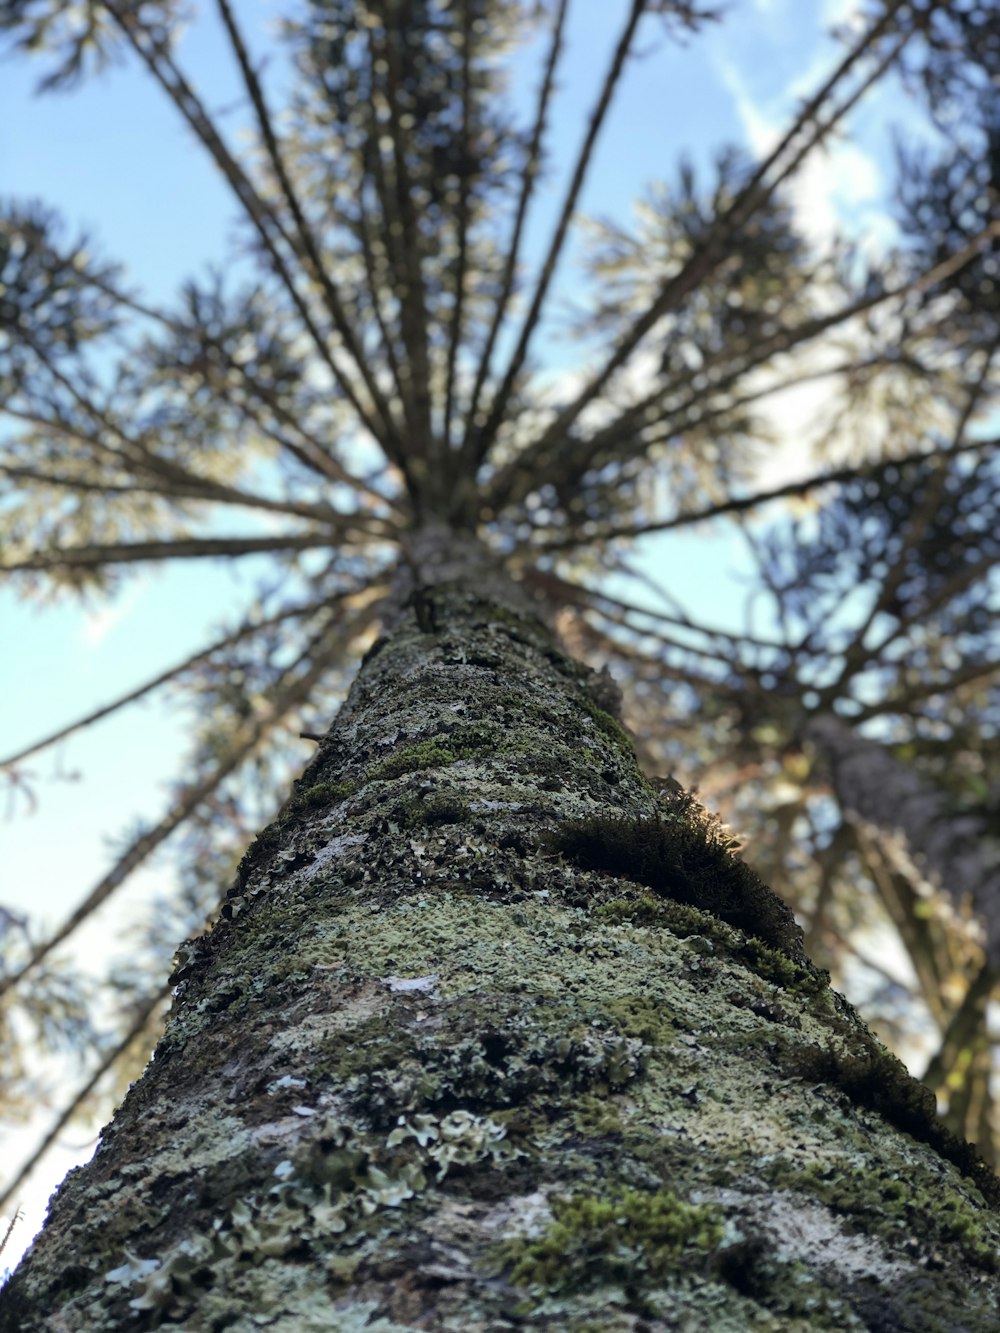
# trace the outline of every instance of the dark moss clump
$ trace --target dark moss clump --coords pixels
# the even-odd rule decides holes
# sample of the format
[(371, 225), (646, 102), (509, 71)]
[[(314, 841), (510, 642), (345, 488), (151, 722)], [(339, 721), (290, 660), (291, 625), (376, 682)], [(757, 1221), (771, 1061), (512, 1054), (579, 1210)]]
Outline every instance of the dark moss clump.
[(456, 726), (446, 731), (445, 738), (447, 745), (461, 758), (471, 757), (479, 752), (496, 750), (502, 743), (502, 736), (495, 727), (473, 723), (465, 723)]
[(292, 811), (307, 808), (319, 808), (337, 803), (348, 798), (357, 790), (357, 784), (349, 780), (337, 783), (325, 782), (317, 784), (296, 793), (290, 804)]
[(416, 799), (406, 804), (401, 813), (400, 824), (406, 828), (429, 827), (461, 823), (471, 818), (471, 811), (467, 803), (455, 795), (441, 794), (422, 799)]
[(647, 886), (659, 895), (708, 912), (740, 930), (767, 943), (801, 964), (805, 962), (801, 932), (791, 911), (732, 850), (734, 844), (715, 817), (709, 815), (687, 792), (674, 794), (665, 813), (651, 818), (601, 815), (562, 824), (551, 836), (551, 845), (581, 868), (620, 875)]
[(725, 950), (728, 955), (763, 979), (786, 990), (809, 996), (829, 993), (829, 974), (817, 968), (810, 961), (793, 961), (787, 954), (733, 929), (703, 910), (645, 892), (633, 896), (611, 899), (595, 907), (593, 914), (597, 919), (610, 923), (630, 922), (647, 927), (664, 927), (680, 938), (695, 937), (711, 940)]
[(857, 1219), (859, 1227), (865, 1234), (883, 1235), (904, 1230), (909, 1233), (915, 1213), (925, 1219), (922, 1230), (927, 1229), (923, 1239), (935, 1244), (956, 1244), (970, 1263), (990, 1274), (1000, 1272), (1000, 1255), (996, 1250), (997, 1219), (977, 1213), (963, 1197), (947, 1190), (937, 1176), (910, 1171), (905, 1176), (896, 1171), (846, 1167), (842, 1164), (814, 1163), (796, 1167), (780, 1157), (765, 1167), (765, 1177), (773, 1187), (799, 1190), (838, 1213)]
[(582, 1195), (552, 1200), (553, 1221), (538, 1239), (506, 1242), (500, 1257), (513, 1267), (510, 1276), (515, 1285), (576, 1291), (602, 1282), (621, 1286), (627, 1294), (660, 1282), (692, 1263), (703, 1264), (705, 1252), (717, 1249), (724, 1235), (721, 1214), (712, 1205), (696, 1206), (684, 1202), (668, 1189), (651, 1192), (626, 1189), (616, 1197)]
[(846, 1052), (832, 1048), (810, 1047), (796, 1051), (791, 1072), (805, 1079), (827, 1082), (841, 1089), (856, 1104), (875, 1110), (889, 1122), (919, 1141), (926, 1142), (976, 1185), (988, 1203), (1000, 1209), (1000, 1179), (983, 1160), (973, 1146), (956, 1138), (938, 1118), (934, 1093), (910, 1074), (899, 1060), (870, 1037), (859, 1051)]
[(454, 750), (449, 747), (430, 741), (424, 741), (402, 750), (384, 760), (372, 768), (368, 776), (376, 780), (389, 780), (409, 772), (448, 765), (455, 762), (458, 756)]

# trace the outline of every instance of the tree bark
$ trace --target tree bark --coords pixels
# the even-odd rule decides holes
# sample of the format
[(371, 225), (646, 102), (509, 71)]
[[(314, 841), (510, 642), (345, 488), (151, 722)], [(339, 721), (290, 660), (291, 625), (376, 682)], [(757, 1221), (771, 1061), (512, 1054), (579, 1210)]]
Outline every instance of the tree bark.
[(71, 1175), (54, 1197), (47, 1226), (0, 1298), (0, 1330), (102, 1333), (148, 1329), (493, 1333), (500, 1330), (948, 1330), (995, 1331), (1000, 1300), (998, 1180), (937, 1124), (930, 1100), (805, 960), (789, 914), (726, 847), (724, 836), (689, 800), (644, 778), (622, 726), (595, 702), (592, 673), (565, 656), (520, 593), (471, 540), (431, 529), (414, 539), (402, 588), (332, 728), (280, 816), (251, 846), (217, 926), (181, 950), (174, 1009), (150, 1066), (119, 1109), (91, 1163)]

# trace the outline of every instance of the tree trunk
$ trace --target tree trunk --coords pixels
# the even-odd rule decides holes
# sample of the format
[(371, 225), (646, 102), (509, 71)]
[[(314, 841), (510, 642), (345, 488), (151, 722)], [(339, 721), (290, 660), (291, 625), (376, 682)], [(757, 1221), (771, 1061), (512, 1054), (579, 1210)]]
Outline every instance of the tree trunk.
[(431, 531), (414, 541), (409, 562), (418, 584), (396, 602), (335, 723), (281, 815), (250, 848), (219, 924), (181, 951), (178, 998), (153, 1062), (120, 1107), (91, 1164), (73, 1173), (55, 1196), (47, 1226), (0, 1299), (2, 1331), (141, 1329), (494, 1333), (499, 1330), (996, 1330), (999, 1297), (997, 1179), (937, 1124), (931, 1102), (802, 956), (792, 920), (688, 799), (641, 776), (627, 734), (595, 700), (593, 674), (566, 657), (518, 593), (472, 542)]
[(828, 715), (812, 719), (804, 732), (830, 770), (839, 803), (845, 812), (892, 835), (900, 835), (916, 866), (936, 888), (942, 887), (958, 906), (968, 898), (983, 920), (988, 961), (992, 967), (1000, 967), (1000, 853), (986, 818), (974, 811), (957, 812), (949, 808), (948, 796), (898, 760), (883, 746), (860, 734), (838, 717)]

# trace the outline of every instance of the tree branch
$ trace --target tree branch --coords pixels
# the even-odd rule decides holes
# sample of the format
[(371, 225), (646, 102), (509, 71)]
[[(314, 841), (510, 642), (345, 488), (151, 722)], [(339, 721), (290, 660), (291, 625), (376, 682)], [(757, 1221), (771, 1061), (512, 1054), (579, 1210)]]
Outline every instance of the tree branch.
[(537, 103), (536, 118), (521, 180), (521, 187), (511, 239), (507, 251), (500, 294), (496, 303), (486, 342), (480, 358), (466, 420), (462, 444), (463, 454), (472, 459), (476, 467), (483, 460), (475, 427), (475, 422), (484, 385), (489, 374), (493, 350), (513, 292), (523, 228), (538, 172), (547, 119), (548, 107), (561, 50), (563, 33), (569, 0), (559, 0), (559, 6), (553, 25), (550, 47)]
[[(280, 221), (265, 203), (240, 166), (232, 156), (197, 96), (168, 54), (116, 0), (104, 0), (105, 5), (133, 48), (193, 131), (206, 147), (233, 190), (257, 233), (279, 278), (309, 334), (318, 353), (365, 428), (384, 449), (386, 441), (352, 386), (349, 376), (336, 360), (297, 286), (275, 240), (275, 234), (295, 253), (296, 246)], [(139, 39), (140, 33), (151, 42), (149, 46)]]
[(307, 550), (331, 545), (331, 535), (308, 535), (286, 534), (278, 537), (228, 538), (181, 538), (169, 540), (84, 546), (34, 554), (15, 561), (0, 563), (0, 574), (14, 572), (60, 568), (92, 568), (111, 563), (127, 563), (148, 560), (231, 557), (274, 551)]
[(372, 402), (382, 421), (386, 436), (398, 442), (398, 429), (389, 407), (348, 319), (340, 294), (330, 277), (289, 175), (277, 141), (261, 84), (254, 69), (228, 0), (216, 0), (218, 9), (238, 63), (245, 86), (252, 102), (263, 141), (299, 238), (298, 252), (306, 258), (313, 276), (322, 290), (328, 312), (371, 397)]
[(89, 1078), (76, 1092), (35, 1148), (0, 1194), (0, 1209), (4, 1208), (31, 1174), (76, 1113), (91, 1095), (102, 1078), (128, 1050), (145, 1030), (157, 1008), (170, 996), (171, 988), (169, 984), (144, 1001), (137, 1010), (129, 1029), (115, 1045), (105, 1052)]
[(502, 421), (516, 380), (524, 363), (530, 342), (538, 323), (542, 307), (559, 259), (603, 122), (625, 63), (638, 24), (647, 6), (648, 0), (631, 0), (631, 10), (623, 30), (597, 102), (592, 112), (589, 126), (542, 269), (538, 277), (530, 307), (523, 323), (517, 345), (511, 357), (501, 385), (494, 397), (486, 422), (478, 435), (476, 449), (477, 463), (484, 459)]
[[(348, 470), (275, 398), (270, 388), (256, 380), (245, 365), (233, 359), (220, 342), (208, 336), (200, 326), (194, 326), (193, 331), (202, 341), (203, 346), (217, 353), (227, 370), (238, 376), (250, 394), (275, 414), (277, 418), (300, 435), (309, 448), (303, 448), (268, 426), (249, 404), (228, 399), (266, 435), (297, 459), (304, 467), (328, 480), (339, 481), (360, 491), (383, 504), (394, 508), (393, 500), (369, 489), (362, 480)], [(138, 300), (97, 276), (88, 274), (88, 281), (110, 297), (135, 313), (152, 320), (176, 335), (183, 336), (192, 331), (192, 326), (171, 317), (161, 310)], [(0, 409), (18, 416), (7, 404), (1, 404)]]
[[(835, 680), (820, 691), (818, 709), (827, 709), (833, 700), (844, 694), (850, 681), (884, 652), (887, 646), (910, 627), (898, 616), (895, 627), (875, 645), (867, 643), (869, 633), (879, 616), (886, 613), (906, 574), (905, 557), (920, 541), (933, 518), (948, 476), (949, 456), (955, 450), (978, 403), (1000, 344), (998, 339), (988, 351), (976, 381), (971, 387), (953, 434), (951, 447), (942, 454), (940, 465), (918, 509), (908, 515), (901, 548), (895, 561), (887, 570), (867, 616), (855, 632), (852, 642), (844, 653), (841, 669)], [(945, 600), (979, 576), (986, 563), (981, 561), (962, 570), (961, 575), (947, 591)], [(931, 609), (925, 606), (921, 610), (925, 616)], [(943, 602), (939, 594), (938, 605)]]
[[(591, 377), (574, 399), (556, 416), (533, 448), (543, 451), (555, 440), (565, 439), (583, 410), (597, 397), (617, 371), (625, 365), (644, 338), (664, 316), (679, 306), (725, 259), (738, 232), (773, 193), (776, 188), (851, 107), (859, 93), (842, 104), (820, 125), (815, 128), (803, 147), (766, 187), (761, 182), (802, 129), (815, 120), (815, 110), (879, 35), (904, 0), (896, 0), (891, 9), (859, 41), (820, 91), (812, 98), (782, 141), (761, 165), (725, 211), (716, 217), (704, 241), (677, 273), (663, 284), (659, 294), (619, 341), (601, 369)], [(894, 60), (902, 47), (901, 41), (890, 55)], [(495, 407), (488, 424), (495, 430)], [(864, 81), (861, 92), (869, 86), (870, 80)], [(501, 491), (500, 504), (507, 500)], [(880, 74), (886, 61), (879, 65)]]
[[(848, 483), (861, 477), (875, 477), (892, 468), (930, 456), (931, 451), (927, 450), (892, 457), (876, 464), (851, 465), (829, 470), (746, 496), (732, 497), (694, 511), (680, 513), (668, 519), (633, 525), (622, 524), (536, 544), (533, 549), (546, 552), (573, 548), (580, 545), (620, 538), (630, 539), (649, 534), (669, 531), (698, 524), (724, 515), (745, 513), (776, 500), (804, 495), (828, 485)], [(978, 453), (997, 446), (999, 439), (989, 439), (957, 444), (946, 452), (955, 454)]]
[(138, 700), (176, 677), (208, 660), (219, 652), (257, 633), (299, 616), (306, 618), (328, 605), (328, 599), (322, 601), (298, 605), (269, 617), (244, 625), (227, 635), (111, 702), (45, 736), (26, 747), (0, 759), (0, 769), (14, 765)]
[[(329, 663), (321, 644), (331, 629), (328, 623), (323, 626), (293, 663), (280, 674), (273, 702), (263, 705), (256, 715), (241, 723), (235, 731), (222, 758), (213, 767), (207, 776), (183, 789), (172, 807), (157, 825), (135, 838), (113, 866), (55, 932), (34, 949), (28, 960), (15, 971), (0, 980), (0, 997), (17, 984), (73, 932), (219, 787), (220, 783), (246, 759), (294, 707), (306, 699), (327, 671)], [(297, 678), (293, 674), (304, 662), (309, 664)]]

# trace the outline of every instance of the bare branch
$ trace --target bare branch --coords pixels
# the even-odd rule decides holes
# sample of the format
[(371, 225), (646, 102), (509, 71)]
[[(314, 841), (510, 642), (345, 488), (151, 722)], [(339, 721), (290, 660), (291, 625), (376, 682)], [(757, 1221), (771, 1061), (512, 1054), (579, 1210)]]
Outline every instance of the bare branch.
[(994, 678), (1000, 679), (1000, 662), (982, 661), (973, 663), (950, 672), (946, 680), (935, 679), (923, 681), (917, 684), (906, 684), (902, 693), (896, 693), (864, 707), (852, 716), (852, 724), (857, 725), (874, 717), (899, 714), (909, 712), (919, 717), (924, 715), (923, 710), (914, 707), (929, 698), (959, 690), (964, 686), (976, 683), (987, 683)]
[[(121, 450), (108, 445), (96, 434), (87, 433), (67, 422), (59, 422), (3, 405), (0, 410), (34, 423), (60, 429), (80, 439), (97, 452), (106, 454), (120, 464), (123, 459), (141, 472), (149, 472), (164, 483), (163, 490), (189, 494), (193, 492), (211, 499), (254, 504), (248, 499), (236, 499), (250, 494), (201, 477), (150, 449), (147, 444), (128, 435), (108, 413), (83, 394), (72, 380), (39, 348), (32, 343), (35, 353), (55, 380), (62, 386), (81, 410), (121, 444)], [(335, 468), (335, 475), (382, 502), (387, 503), (377, 492), (373, 492), (362, 482), (343, 472), (323, 450), (320, 456), (329, 460), (329, 468), (321, 469), (329, 477), (331, 468)], [(336, 511), (321, 505), (316, 515), (328, 524)], [(253, 507), (273, 508), (277, 502), (263, 499)], [(298, 458), (302, 451), (288, 441), (287, 446)], [(287, 510), (286, 506), (278, 504), (279, 510)]]
[(116, 0), (105, 0), (106, 7), (140, 58), (194, 132), (204, 144), (233, 190), (261, 240), (275, 270), (320, 355), (341, 391), (353, 407), (360, 421), (376, 441), (384, 448), (386, 443), (375, 422), (353, 388), (350, 377), (334, 356), (299, 290), (277, 243), (278, 238), (294, 252), (295, 246), (287, 231), (259, 194), (239, 164), (229, 151), (201, 102), (164, 47), (154, 41)]
[[(797, 165), (832, 129), (876, 76), (864, 81), (861, 89), (837, 108), (820, 124), (814, 125), (804, 144), (768, 185), (763, 184), (764, 175), (780, 160), (781, 153), (815, 118), (815, 110), (883, 32), (891, 16), (906, 0), (897, 0), (890, 11), (858, 41), (817, 95), (809, 102), (779, 146), (758, 169), (725, 210), (717, 216), (702, 245), (696, 249), (680, 270), (663, 284), (659, 294), (616, 344), (611, 355), (571, 402), (555, 418), (537, 442), (535, 449), (546, 449), (553, 440), (564, 439), (575, 421), (631, 356), (649, 332), (667, 314), (678, 306), (719, 267), (731, 249), (734, 237)], [(499, 423), (495, 401), (486, 432), (488, 446)], [(878, 74), (900, 53), (902, 40), (878, 67)]]
[[(950, 453), (954, 452), (979, 401), (995, 357), (1000, 348), (999, 340), (987, 352), (977, 379), (971, 387), (953, 434), (951, 447), (941, 454), (939, 466), (918, 509), (908, 516), (901, 547), (893, 564), (887, 569), (867, 615), (855, 631), (852, 642), (843, 655), (841, 670), (832, 682), (819, 692), (819, 709), (828, 708), (833, 700), (845, 693), (848, 683), (883, 653), (890, 643), (910, 627), (891, 612), (890, 606), (906, 574), (906, 556), (920, 541), (933, 519), (947, 480)], [(938, 595), (937, 604), (942, 604), (981, 575), (984, 564), (980, 562), (968, 566)], [(885, 613), (896, 623), (876, 645), (870, 642), (871, 629)], [(924, 606), (921, 615), (927, 615), (931, 608)]]
[[(390, 508), (396, 507), (396, 502), (372, 490), (338, 461), (277, 399), (270, 388), (256, 380), (245, 364), (235, 360), (220, 342), (208, 336), (199, 328), (197, 332), (204, 342), (204, 346), (217, 354), (228, 372), (237, 374), (251, 396), (274, 413), (276, 417), (303, 438), (306, 447), (300, 446), (265, 422), (249, 403), (232, 399), (233, 404), (266, 435), (297, 459), (304, 467), (328, 480), (340, 481)], [(126, 308), (141, 316), (152, 320), (174, 334), (183, 335), (191, 331), (188, 325), (122, 291), (98, 275), (88, 274), (88, 282)], [(6, 404), (0, 404), (0, 410), (30, 419), (26, 414), (15, 412)]]
[[(859, 298), (833, 312), (780, 329), (734, 356), (725, 349), (699, 370), (700, 376), (721, 368), (725, 373), (717, 380), (691, 388), (676, 380), (655, 388), (588, 440), (578, 443), (573, 455), (574, 475), (581, 475), (599, 447), (613, 448), (617, 436), (626, 438), (652, 422), (652, 414), (672, 392), (686, 388), (686, 397), (671, 406), (670, 415), (661, 420), (662, 432), (645, 443), (659, 443), (679, 428), (676, 417), (702, 399), (707, 392), (721, 393), (756, 368), (831, 329), (894, 299), (929, 290), (960, 269), (1000, 235), (1000, 219), (988, 225), (958, 253), (916, 277)], [(521, 503), (527, 494), (538, 486), (546, 468), (559, 455), (565, 440), (554, 433), (554, 422), (531, 444), (495, 475), (488, 487), (493, 509)], [(737, 401), (737, 406), (778, 390), (767, 386), (760, 391)]]
[[(158, 481), (154, 484), (116, 483), (88, 479), (82, 476), (62, 475), (35, 468), (0, 461), (0, 474), (15, 480), (31, 481), (76, 492), (86, 492), (110, 496), (148, 494), (164, 498), (215, 504), (225, 504), (315, 520), (325, 523), (333, 522), (343, 529), (356, 527), (370, 535), (389, 535), (383, 521), (371, 516), (340, 514), (327, 504), (290, 499), (274, 499), (208, 479), (189, 482)], [(88, 443), (93, 442), (91, 437), (53, 421), (45, 423), (52, 430)]]
[[(850, 482), (861, 476), (874, 477), (892, 468), (929, 456), (929, 449), (896, 456), (879, 463), (860, 466), (852, 465), (825, 471), (766, 490), (743, 496), (734, 496), (694, 511), (679, 513), (668, 519), (638, 524), (624, 523), (536, 544), (534, 549), (547, 552), (572, 548), (599, 540), (628, 539), (653, 533), (664, 532), (698, 524), (721, 516), (744, 513), (777, 500), (805, 495), (826, 486)], [(990, 439), (960, 443), (949, 449), (948, 453), (981, 453), (997, 446), (1000, 440)]]
[(24, 748), (0, 759), (0, 769), (16, 764), (117, 711), (121, 708), (140, 699), (178, 676), (208, 660), (216, 654), (257, 633), (296, 617), (307, 618), (329, 604), (329, 598), (322, 601), (300, 604), (269, 617), (245, 624), (151, 679), (109, 703), (43, 737)]
[[(888, 31), (895, 16), (910, 0), (893, 0), (878, 19), (858, 40), (815, 93), (802, 106), (794, 122), (745, 184), (730, 211), (742, 223), (800, 163), (803, 158), (834, 126), (898, 55), (908, 38), (904, 37), (891, 48), (888, 58), (884, 58), (851, 96), (818, 125), (819, 114), (837, 87), (880, 38)], [(764, 182), (770, 171), (780, 163), (804, 131), (808, 131), (806, 144), (796, 149), (773, 182), (765, 187)]]
[(363, 184), (357, 195), (358, 219), (358, 234), (372, 308), (378, 327), (390, 372), (403, 409), (408, 431), (412, 430), (414, 422), (412, 396), (407, 393), (405, 380), (396, 347), (397, 331), (389, 328), (389, 319), (383, 310), (378, 278), (371, 217), (365, 197), (366, 193)]
[(331, 534), (297, 535), (292, 533), (274, 537), (232, 538), (180, 538), (169, 540), (84, 546), (34, 554), (12, 562), (0, 563), (0, 574), (23, 571), (63, 568), (94, 568), (106, 564), (178, 558), (233, 557), (273, 551), (303, 550), (331, 546)]
[(557, 596), (560, 600), (585, 610), (590, 610), (623, 626), (629, 625), (627, 615), (637, 615), (727, 643), (727, 647), (718, 654), (704, 653), (681, 640), (670, 641), (686, 649), (722, 660), (732, 660), (733, 645), (744, 645), (774, 649), (785, 649), (786, 645), (779, 640), (766, 640), (743, 634), (737, 634), (700, 624), (684, 614), (673, 615), (628, 601), (582, 583), (566, 579), (550, 570), (542, 571), (534, 570), (529, 578), (531, 583), (544, 589), (547, 597)]
[(938, 1049), (929, 1060), (920, 1080), (934, 1091), (942, 1087), (963, 1050), (967, 1049), (973, 1033), (983, 1025), (986, 1006), (1000, 979), (1000, 968), (994, 963), (985, 963), (970, 981), (964, 997), (952, 1014), (941, 1036)]

